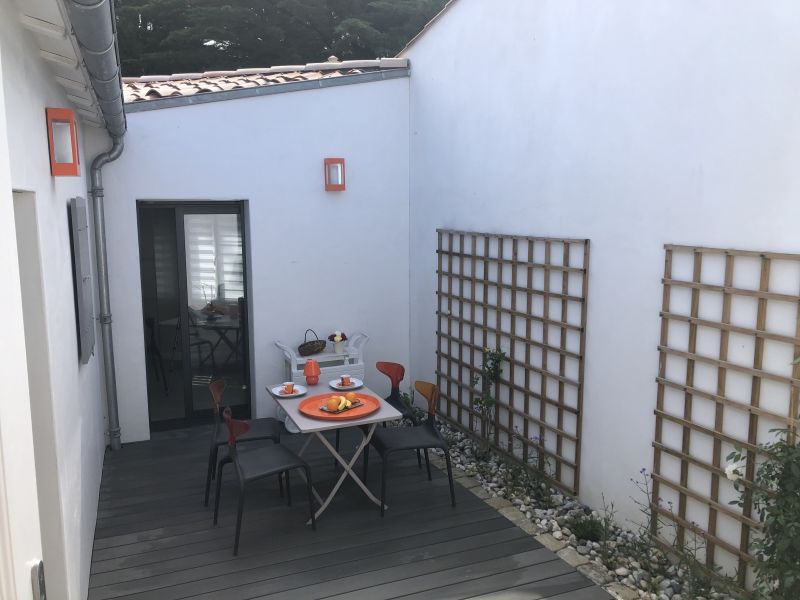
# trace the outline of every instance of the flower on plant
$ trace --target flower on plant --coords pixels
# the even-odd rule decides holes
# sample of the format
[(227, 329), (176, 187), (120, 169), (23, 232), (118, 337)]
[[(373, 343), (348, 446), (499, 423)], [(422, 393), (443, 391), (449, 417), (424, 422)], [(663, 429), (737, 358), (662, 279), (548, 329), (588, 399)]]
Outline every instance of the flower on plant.
[(727, 465), (725, 469), (725, 475), (729, 480), (734, 482), (739, 481), (742, 477), (741, 469), (742, 465), (740, 462), (734, 462)]
[(348, 339), (346, 335), (343, 331), (336, 331), (329, 335), (327, 339), (332, 342), (338, 342), (345, 341)]

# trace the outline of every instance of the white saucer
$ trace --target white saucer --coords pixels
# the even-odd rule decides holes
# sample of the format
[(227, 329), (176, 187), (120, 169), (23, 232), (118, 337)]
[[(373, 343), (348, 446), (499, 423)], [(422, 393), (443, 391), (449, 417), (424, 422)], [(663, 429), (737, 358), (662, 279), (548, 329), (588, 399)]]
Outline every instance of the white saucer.
[(283, 386), (279, 385), (274, 387), (270, 390), (272, 394), (276, 397), (289, 399), (299, 397), (307, 393), (307, 388), (304, 386), (295, 383), (295, 392), (292, 394), (287, 394), (283, 393)]
[(364, 384), (362, 380), (354, 377), (350, 377), (352, 385), (344, 387), (340, 385), (340, 379), (333, 380), (329, 381), (329, 386), (334, 389), (340, 391), (349, 391), (361, 388)]

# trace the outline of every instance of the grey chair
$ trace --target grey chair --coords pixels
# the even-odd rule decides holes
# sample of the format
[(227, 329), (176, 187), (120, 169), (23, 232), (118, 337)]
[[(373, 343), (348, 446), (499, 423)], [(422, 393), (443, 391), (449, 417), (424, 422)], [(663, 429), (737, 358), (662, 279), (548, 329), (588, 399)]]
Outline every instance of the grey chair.
[[(417, 380), (414, 387), (427, 399), (428, 409), (427, 421), (412, 427), (377, 428), (370, 442), (382, 457), (381, 496), (381, 516), (384, 516), (389, 460), (393, 453), (406, 450), (413, 451), (424, 450), (427, 468), (428, 481), (432, 479), (427, 450), (437, 448), (443, 450), (447, 468), (452, 506), (456, 505), (451, 463), (447, 445), (436, 426), (435, 413), (439, 395), (438, 389), (435, 384)], [(363, 481), (367, 480), (369, 456), (369, 445), (364, 449), (364, 458)]]
[[(213, 426), (210, 443), (204, 498), (204, 505), (208, 507), (211, 481), (217, 475), (219, 452), (220, 448), (228, 444), (228, 432), (222, 425), (221, 407), (225, 384), (223, 378), (211, 382), (208, 386), (212, 396)], [(281, 422), (272, 418), (262, 418), (248, 421), (248, 432), (240, 436), (239, 442), (243, 443), (255, 441), (268, 440), (279, 443), (283, 426)], [(219, 462), (226, 465), (231, 460), (229, 454)], [(279, 478), (281, 494), (283, 494), (282, 480)]]
[[(239, 451), (237, 441), (250, 432), (250, 424), (246, 421), (232, 419), (230, 408), (226, 407), (223, 413), (227, 427), (228, 439), (228, 457), (234, 466), (239, 487), (239, 495), (233, 555), (238, 555), (240, 537), (243, 514), (245, 494), (249, 483), (277, 474), (280, 482), (282, 474), (286, 477), (288, 502), (291, 506), (291, 489), (289, 476), (290, 470), (299, 469), (304, 471), (307, 484), (307, 491), (312, 529), (316, 529), (311, 474), (309, 465), (295, 453), (279, 443), (268, 447)], [(221, 460), (217, 480), (213, 524), (218, 523), (223, 463)]]

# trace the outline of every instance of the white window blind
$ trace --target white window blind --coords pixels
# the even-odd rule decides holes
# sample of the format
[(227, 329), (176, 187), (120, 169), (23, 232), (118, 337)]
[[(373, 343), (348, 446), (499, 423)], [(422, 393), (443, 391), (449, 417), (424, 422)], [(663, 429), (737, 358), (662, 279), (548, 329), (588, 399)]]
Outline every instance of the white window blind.
[(235, 303), (239, 297), (244, 297), (244, 287), (241, 233), (239, 227), (238, 214), (193, 214), (184, 216), (184, 221), (188, 295), (190, 307), (202, 309), (208, 302), (227, 303)]

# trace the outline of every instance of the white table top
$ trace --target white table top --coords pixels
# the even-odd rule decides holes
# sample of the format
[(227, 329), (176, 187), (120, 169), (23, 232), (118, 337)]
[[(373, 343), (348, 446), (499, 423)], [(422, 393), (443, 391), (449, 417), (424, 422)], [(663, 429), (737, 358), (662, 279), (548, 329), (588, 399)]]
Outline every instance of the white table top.
[(365, 386), (353, 391), (371, 395), (380, 400), (380, 407), (376, 412), (361, 418), (342, 420), (328, 420), (314, 419), (301, 414), (298, 408), (301, 401), (311, 396), (322, 394), (342, 394), (343, 392), (334, 390), (324, 381), (315, 386), (305, 386), (308, 390), (305, 395), (295, 398), (283, 398), (272, 393), (271, 389), (281, 384), (267, 385), (267, 390), (280, 406), (288, 415), (302, 433), (310, 433), (337, 429), (359, 425), (366, 425), (399, 419), (403, 417), (400, 412), (383, 400), (381, 396)]

